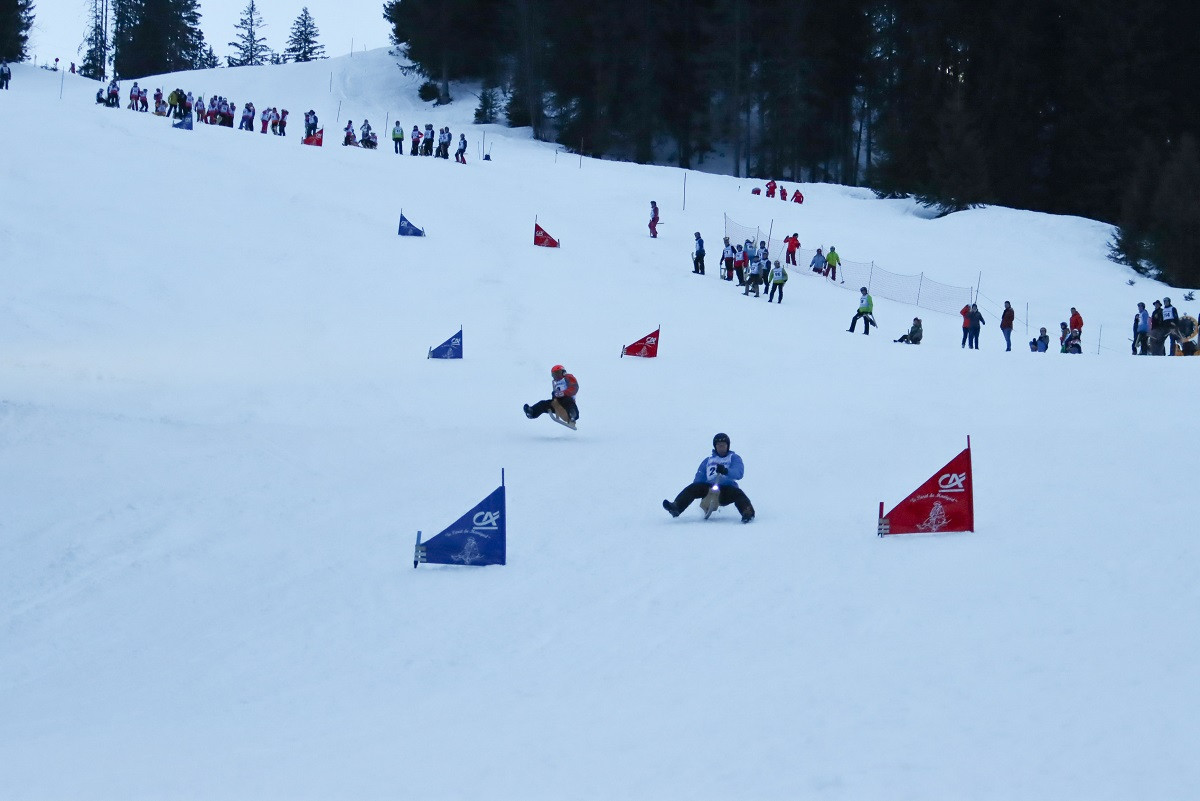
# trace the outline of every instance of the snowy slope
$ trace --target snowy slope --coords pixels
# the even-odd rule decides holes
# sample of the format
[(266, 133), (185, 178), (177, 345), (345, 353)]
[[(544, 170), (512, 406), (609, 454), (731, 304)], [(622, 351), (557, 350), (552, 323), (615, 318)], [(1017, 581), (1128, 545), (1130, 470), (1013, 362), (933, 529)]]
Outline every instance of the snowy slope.
[[(293, 110), (288, 138), (201, 127), (187, 134), (152, 116), (92, 106), (93, 83), (60, 77), (19, 65), (0, 105), (5, 211), (0, 217), (0, 482), (7, 496), (0, 537), (0, 798), (781, 798), (1195, 798), (1198, 695), (1195, 505), (1172, 464), (1186, 453), (1194, 362), (1123, 357), (1133, 303), (1172, 293), (1104, 260), (1108, 227), (1084, 220), (989, 208), (931, 221), (911, 205), (836, 186), (806, 186), (804, 206), (765, 205), (744, 180), (690, 173), (682, 211), (683, 171), (569, 158), (517, 131), (488, 128), (494, 161), (465, 165), (336, 147), (298, 147), (301, 111), (316, 107), (329, 134), (347, 119), (446, 125), (478, 142), (469, 96), (442, 110), (420, 105), (384, 50), (314, 66), (217, 71), (161, 82)], [(691, 231), (719, 244), (723, 213), (902, 272), (919, 272), (1010, 300), (1052, 330), (1073, 304), (1085, 314), (1086, 357), (1006, 353), (991, 317), (979, 353), (960, 350), (957, 319), (879, 300), (877, 336), (845, 334), (856, 296), (795, 271), (782, 306), (742, 297), (726, 283), (689, 273)], [(873, 535), (878, 501), (896, 502), (960, 449), (969, 433), (974, 447), (978, 533), (879, 540)], [(509, 491), (509, 565), (496, 569), (410, 568), (415, 531), (437, 532), (494, 488), (504, 467)], [(747, 527), (728, 509), (704, 523), (695, 508), (673, 521), (659, 506), (688, 482), (718, 429), (729, 432), (759, 517)], [(550, 364), (562, 362), (581, 379), (579, 433), (522, 417), (520, 405), (545, 396)], [(617, 359), (620, 346), (663, 324), (659, 360)], [(464, 325), (465, 360), (431, 363), (425, 352)], [(534, 215), (565, 244), (559, 251), (531, 247)], [(892, 344), (916, 313), (925, 320), (925, 345)], [(394, 231), (401, 207), (430, 237), (400, 240)], [(662, 236), (651, 241), (645, 227), (649, 199), (663, 206)], [(1112, 347), (1094, 352), (1099, 325)]]

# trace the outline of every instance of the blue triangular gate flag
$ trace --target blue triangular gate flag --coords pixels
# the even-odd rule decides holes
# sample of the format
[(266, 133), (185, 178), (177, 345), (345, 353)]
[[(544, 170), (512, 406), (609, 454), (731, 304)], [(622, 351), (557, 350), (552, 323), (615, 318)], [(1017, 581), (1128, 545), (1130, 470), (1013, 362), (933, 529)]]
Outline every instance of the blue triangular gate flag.
[(173, 128), (184, 130), (193, 130), (193, 120), (190, 112), (185, 114), (184, 118), (178, 122), (172, 124)]
[(420, 542), (422, 533), (418, 532), (414, 557), (414, 569), (420, 563), (480, 566), (496, 564), (506, 565), (506, 518), (505, 487), (503, 483), (488, 496), (453, 524), (424, 543)]
[(430, 348), (428, 354), (427, 358), (446, 359), (459, 359), (463, 358), (463, 335), (461, 327), (459, 332), (435, 348)]
[(425, 236), (425, 231), (416, 227), (401, 213), (399, 224), (398, 235), (403, 236)]

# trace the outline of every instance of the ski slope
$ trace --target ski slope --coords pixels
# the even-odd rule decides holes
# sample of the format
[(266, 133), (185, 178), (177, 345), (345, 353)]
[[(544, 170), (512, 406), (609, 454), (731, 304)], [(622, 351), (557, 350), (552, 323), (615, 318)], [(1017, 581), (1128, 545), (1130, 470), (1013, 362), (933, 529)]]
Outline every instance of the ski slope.
[[(448, 108), (429, 108), (383, 50), (314, 64), (165, 76), (160, 83), (291, 110), (287, 138), (203, 126), (182, 133), (155, 116), (93, 106), (95, 83), (19, 65), (0, 103), (5, 208), (0, 217), (0, 487), (0, 799), (897, 799), (1196, 798), (1200, 703), (1194, 477), (1188, 460), (1196, 361), (1125, 357), (1135, 302), (1182, 295), (1105, 260), (1108, 225), (993, 207), (931, 220), (915, 205), (833, 185), (805, 185), (803, 207), (749, 196), (749, 180), (688, 172), (685, 211), (682, 170), (569, 157), (517, 130), (471, 126), (470, 86)], [(990, 309), (979, 352), (959, 348), (960, 319), (876, 299), (874, 335), (845, 333), (858, 296), (794, 269), (783, 304), (768, 304), (690, 269), (692, 231), (702, 231), (714, 265), (725, 215), (883, 266), (967, 287), (1032, 314), (1007, 354)], [(972, 435), (977, 533), (877, 539), (877, 502), (896, 503), (962, 448)], [(410, 565), (416, 531), (435, 534), (496, 487), (503, 467), (508, 491), (508, 565), (478, 569)], [(689, 482), (717, 430), (731, 435), (758, 518), (744, 526), (730, 507), (704, 522), (696, 505), (675, 521), (659, 505)], [(384, 119), (468, 132), (468, 165), (337, 147), (339, 127), (367, 116), (385, 140)], [(561, 362), (580, 379), (580, 431), (525, 419), (520, 406), (547, 396), (550, 365)], [(1041, 325), (1054, 332), (1072, 305), (1083, 313), (1085, 355), (1030, 354), (1025, 344)], [(619, 349), (662, 324), (659, 359), (618, 358)], [(462, 324), (466, 357), (458, 363), (424, 358)], [(299, 147), (304, 109), (319, 112), (329, 146)], [(892, 344), (917, 314), (926, 324), (920, 347)], [(534, 215), (564, 247), (532, 247)], [(645, 230), (651, 198), (663, 208), (659, 240)], [(429, 236), (397, 238), (400, 209)], [(493, 161), (476, 158), (485, 129)]]

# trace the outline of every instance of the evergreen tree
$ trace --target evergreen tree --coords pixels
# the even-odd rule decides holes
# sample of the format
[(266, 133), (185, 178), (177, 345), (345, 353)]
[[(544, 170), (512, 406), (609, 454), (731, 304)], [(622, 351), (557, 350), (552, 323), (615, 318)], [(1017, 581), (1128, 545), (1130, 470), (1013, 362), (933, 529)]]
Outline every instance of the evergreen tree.
[(107, 3), (102, 0), (93, 0), (89, 15), (88, 30), (81, 49), (85, 52), (78, 71), (84, 77), (96, 80), (105, 80), (109, 48), (107, 27), (105, 17)]
[(390, 37), (399, 54), (417, 67), (422, 74), (440, 84), (440, 103), (449, 102), (449, 81), (486, 76), (494, 72), (499, 49), (500, 4), (492, 0), (389, 0), (384, 6), (384, 16), (392, 26)]
[(943, 215), (980, 205), (990, 199), (990, 183), (983, 141), (972, 124), (963, 101), (963, 91), (953, 94), (937, 119), (937, 138), (929, 159), (930, 177), (930, 190), (918, 197), (921, 202), (936, 209)]
[(204, 52), (201, 55), (197, 67), (200, 69), (212, 69), (220, 67), (220, 62), (211, 45), (206, 45)]
[(1161, 154), (1153, 142), (1147, 138), (1143, 144), (1135, 165), (1124, 183), (1117, 229), (1110, 245), (1110, 257), (1113, 261), (1130, 266), (1140, 273), (1148, 275), (1154, 271), (1152, 256), (1151, 204), (1161, 166)]
[(258, 10), (254, 0), (249, 0), (235, 29), (239, 32), (236, 36), (236, 41), (227, 44), (234, 49), (234, 55), (227, 57), (228, 66), (260, 66), (267, 63), (270, 53), (265, 37), (260, 36), (262, 29), (266, 27)]
[(114, 0), (115, 30), (113, 40), (114, 58), (114, 73), (125, 78), (192, 69), (199, 60), (203, 38), (199, 25), (200, 17), (197, 0)]
[(32, 0), (0, 0), (0, 59), (15, 62), (23, 61), (27, 56), (28, 36), (34, 22), (34, 5)]
[(1200, 155), (1195, 136), (1185, 133), (1165, 165), (1152, 205), (1153, 212), (1152, 257), (1164, 280), (1176, 286), (1195, 286), (1200, 285), (1200, 218)]
[(294, 62), (306, 62), (326, 58), (324, 46), (318, 43), (319, 31), (307, 7), (304, 7), (296, 20), (294, 21), (284, 53), (285, 57)]

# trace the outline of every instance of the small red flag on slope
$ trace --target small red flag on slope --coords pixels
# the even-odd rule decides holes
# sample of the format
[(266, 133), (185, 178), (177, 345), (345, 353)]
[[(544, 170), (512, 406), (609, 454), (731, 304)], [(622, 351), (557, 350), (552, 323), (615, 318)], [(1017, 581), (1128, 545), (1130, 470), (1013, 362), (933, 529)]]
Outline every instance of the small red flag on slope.
[(631, 344), (623, 348), (621, 356), (627, 355), (634, 356), (652, 358), (657, 356), (659, 338), (661, 326), (654, 331)]
[(535, 222), (534, 241), (535, 246), (548, 247), (556, 248), (560, 246), (560, 242), (547, 233), (545, 229)]
[(879, 536), (910, 533), (974, 531), (973, 496), (973, 480), (969, 436), (967, 447), (888, 513), (883, 514), (884, 504), (880, 502), (878, 530)]

